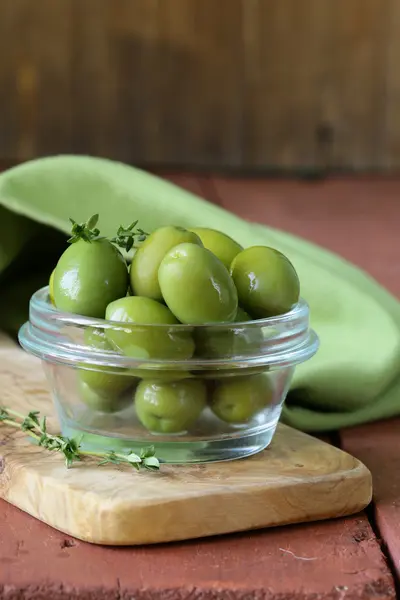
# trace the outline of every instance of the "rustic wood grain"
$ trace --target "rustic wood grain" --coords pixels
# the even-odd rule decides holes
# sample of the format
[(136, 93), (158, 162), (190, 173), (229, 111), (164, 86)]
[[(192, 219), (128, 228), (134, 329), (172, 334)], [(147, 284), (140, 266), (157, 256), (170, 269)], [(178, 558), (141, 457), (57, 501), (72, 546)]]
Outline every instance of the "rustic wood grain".
[[(44, 0), (37, 4), (29, 3), (18, 0), (10, 6), (7, 0), (0, 8), (0, 22), (3, 11), (13, 13), (14, 19), (11, 29), (12, 38), (6, 51), (6, 55), (10, 65), (14, 65), (13, 72), (13, 86), (17, 87), (13, 101), (12, 96), (3, 104), (7, 107), (8, 102), (14, 102), (18, 121), (17, 154), (15, 158), (28, 159), (42, 154), (71, 150), (72, 112), (72, 93), (70, 71), (71, 67), (70, 54), (72, 39), (72, 17), (69, 0), (63, 0), (57, 4), (49, 0)], [(7, 154), (3, 157), (14, 158), (11, 154)]]
[(18, 8), (21, 2), (17, 0), (13, 3), (7, 2), (0, 7), (0, 122), (0, 159), (9, 158), (18, 156), (18, 141), (19, 133), (17, 109), (17, 99), (18, 95), (15, 75), (16, 67), (16, 56), (14, 52), (13, 53), (15, 32), (18, 28), (17, 24)]
[[(270, 449), (246, 460), (204, 465), (184, 466), (163, 465), (161, 474), (135, 473), (131, 470), (99, 469), (96, 464), (66, 470), (62, 458), (32, 445), (24, 434), (7, 427), (0, 432), (1, 446), (0, 496), (38, 518), (62, 531), (80, 539), (100, 544), (127, 545), (179, 540), (296, 522), (322, 519), (351, 514), (363, 509), (371, 499), (371, 481), (369, 473), (360, 462), (328, 444), (281, 425)], [(54, 426), (55, 414), (48, 388), (38, 360), (25, 353), (17, 346), (2, 345), (0, 340), (0, 377), (3, 404), (26, 415), (33, 407), (50, 417), (49, 426)]]
[(160, 155), (159, 162), (208, 166), (214, 164), (235, 166), (242, 163), (241, 153), (242, 77), (242, 6), (240, 0), (190, 0), (174, 0), (173, 4), (160, 2), (160, 51), (158, 68), (160, 72), (159, 104), (160, 118)]
[(264, 532), (253, 532), (185, 542), (133, 548), (111, 548), (86, 544), (63, 534), (28, 516), (11, 505), (0, 500), (0, 513), (2, 525), (0, 540), (0, 599), (81, 600), (114, 600), (118, 598), (141, 600), (291, 600), (378, 600), (394, 600), (396, 596), (391, 575), (376, 539), (365, 517), (360, 516), (313, 524), (272, 529)]
[(246, 162), (252, 165), (294, 168), (339, 168), (345, 166), (358, 169), (381, 167), (386, 95), (384, 94), (387, 29), (390, 4), (379, 0), (308, 0), (300, 3), (295, 0), (287, 0), (277, 3), (272, 0), (252, 0), (246, 4), (245, 39), (246, 66), (244, 71), (246, 100), (245, 117)]
[(400, 37), (398, 34), (400, 30), (400, 4), (397, 0), (393, 0), (390, 4), (390, 9), (388, 12), (388, 22), (386, 31), (387, 39), (387, 59), (385, 73), (385, 92), (384, 96), (385, 106), (384, 140), (383, 161), (386, 169), (391, 170), (398, 170), (400, 159), (400, 71), (399, 67), (400, 47)]
[(330, 166), (336, 168), (346, 165), (357, 170), (380, 168), (384, 167), (383, 146), (385, 130), (387, 60), (387, 47), (390, 15), (393, 4), (390, 0), (332, 0), (327, 3), (326, 17), (329, 21), (328, 37), (329, 49), (323, 58), (324, 78), (324, 94), (320, 107), (322, 121), (329, 128), (332, 141), (331, 147)]
[[(109, 21), (104, 24), (109, 28), (109, 49), (115, 94), (115, 100), (113, 122), (114, 135), (113, 156), (124, 161), (143, 164), (157, 162), (160, 157), (160, 146), (163, 137), (160, 128), (160, 108), (166, 100), (159, 93), (160, 66), (160, 40), (159, 17), (160, 5), (159, 0), (117, 0), (117, 2), (107, 3), (110, 14)], [(107, 77), (105, 72), (105, 83), (110, 77), (110, 69)], [(104, 121), (110, 116), (105, 113)]]
[(73, 41), (73, 17), (70, 0), (65, 0), (55, 3), (51, 0), (40, 0), (40, 2), (31, 4), (31, 16), (26, 23), (26, 35), (32, 35), (29, 53), (34, 58), (37, 82), (36, 127), (36, 150), (33, 155), (45, 155), (57, 152), (70, 152), (74, 149), (72, 144), (73, 116), (73, 100), (71, 48)]
[(244, 162), (249, 165), (289, 168), (315, 166), (317, 161), (316, 131), (319, 124), (320, 115), (319, 86), (319, 71), (324, 60), (323, 49), (326, 35), (327, 3), (316, 0), (306, 0), (300, 3), (295, 0), (285, 0), (278, 2), (271, 0), (251, 0), (244, 4), (244, 48), (245, 58), (244, 81)]
[(398, 54), (399, 3), (392, 0), (285, 0), (174, 0), (169, 3), (159, 0), (60, 0), (56, 4), (50, 0), (33, 3), (29, 0), (1, 0), (0, 7), (0, 159), (23, 160), (39, 155), (65, 152), (90, 153), (144, 165), (189, 165), (201, 167), (256, 169), (398, 169), (400, 165), (400, 138)]
[(400, 435), (400, 419), (393, 420), (341, 431), (340, 436), (343, 448), (365, 461), (371, 470), (374, 480), (374, 503), (373, 508), (376, 526), (383, 539), (399, 581), (400, 579), (400, 481), (399, 475), (400, 469), (399, 439)]
[(72, 88), (74, 96), (74, 100), (72, 104), (73, 114), (73, 147), (75, 152), (108, 157), (113, 156), (117, 159), (115, 143), (116, 138), (115, 129), (117, 125), (116, 96), (116, 75), (111, 53), (110, 3), (106, 0), (66, 0), (70, 4), (73, 21), (73, 35), (70, 52)]

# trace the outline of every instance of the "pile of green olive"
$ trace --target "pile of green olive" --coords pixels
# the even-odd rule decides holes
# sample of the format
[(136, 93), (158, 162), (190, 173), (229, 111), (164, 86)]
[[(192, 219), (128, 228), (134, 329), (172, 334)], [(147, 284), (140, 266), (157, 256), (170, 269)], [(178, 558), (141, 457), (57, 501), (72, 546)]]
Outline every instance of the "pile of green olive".
[[(288, 311), (298, 302), (300, 289), (298, 276), (291, 262), (280, 252), (270, 247), (256, 246), (245, 249), (226, 234), (216, 230), (203, 228), (187, 229), (174, 225), (162, 227), (149, 234), (134, 231), (134, 224), (112, 240), (100, 237), (95, 227), (97, 219), (92, 217), (85, 225), (74, 224), (70, 245), (61, 256), (50, 278), (49, 291), (50, 301), (60, 311), (117, 322), (114, 327), (85, 330), (85, 345), (96, 350), (110, 350), (140, 360), (169, 360), (184, 361), (197, 355), (213, 358), (231, 353), (240, 353), (240, 345), (248, 341), (239, 335), (225, 336), (220, 345), (210, 342), (205, 328), (190, 327), (179, 329), (179, 323), (192, 326), (244, 322), (282, 314)], [(217, 378), (207, 380), (190, 372), (142, 369), (121, 370), (83, 365), (77, 371), (80, 397), (92, 410), (103, 412), (119, 412), (134, 402), (137, 417), (146, 429), (155, 433), (181, 433), (191, 428), (207, 405), (218, 419), (230, 424), (246, 424), (259, 412), (274, 401), (274, 388), (271, 377), (265, 372)], [(123, 255), (118, 245), (130, 251)], [(147, 327), (159, 324), (165, 327)]]

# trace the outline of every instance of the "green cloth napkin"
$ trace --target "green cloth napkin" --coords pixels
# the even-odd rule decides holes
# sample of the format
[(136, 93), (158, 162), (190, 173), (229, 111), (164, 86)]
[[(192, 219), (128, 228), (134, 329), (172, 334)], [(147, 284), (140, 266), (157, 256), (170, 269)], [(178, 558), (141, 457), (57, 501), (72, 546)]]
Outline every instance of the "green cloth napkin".
[(82, 222), (95, 213), (99, 213), (101, 232), (106, 235), (114, 234), (119, 225), (138, 219), (142, 228), (148, 231), (166, 224), (211, 227), (225, 231), (243, 245), (267, 245), (275, 247), (287, 255), (296, 267), (301, 281), (302, 295), (310, 304), (312, 325), (320, 337), (321, 346), (315, 357), (297, 368), (283, 414), (283, 421), (295, 427), (310, 431), (326, 431), (400, 414), (400, 303), (367, 275), (337, 256), (310, 243), (272, 228), (248, 222), (174, 185), (141, 170), (117, 162), (82, 156), (58, 156), (31, 161), (0, 174), (0, 328), (13, 332), (26, 319), (29, 296), (40, 285), (45, 284), (58, 256), (65, 245), (65, 235), (70, 229), (69, 217)]

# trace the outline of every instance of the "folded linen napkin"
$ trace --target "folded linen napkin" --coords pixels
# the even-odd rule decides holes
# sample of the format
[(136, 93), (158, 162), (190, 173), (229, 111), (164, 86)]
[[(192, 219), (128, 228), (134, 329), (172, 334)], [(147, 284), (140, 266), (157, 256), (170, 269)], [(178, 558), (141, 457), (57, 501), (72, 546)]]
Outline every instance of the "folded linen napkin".
[(400, 303), (365, 273), (337, 256), (317, 246), (288, 234), (262, 225), (250, 223), (162, 179), (131, 166), (107, 160), (83, 156), (57, 156), (28, 162), (0, 174), (0, 328), (14, 333), (26, 318), (30, 293), (45, 283), (65, 243), (65, 234), (70, 231), (69, 216), (80, 222), (85, 221), (91, 214), (99, 213), (102, 234), (113, 235), (118, 226), (139, 218), (140, 227), (148, 231), (167, 224), (216, 228), (226, 232), (243, 245), (268, 245), (277, 248), (288, 256), (299, 273), (303, 296), (310, 304), (312, 325), (320, 337), (321, 346), (316, 356), (297, 369), (283, 414), (283, 421), (295, 427), (310, 431), (326, 431), (400, 414)]

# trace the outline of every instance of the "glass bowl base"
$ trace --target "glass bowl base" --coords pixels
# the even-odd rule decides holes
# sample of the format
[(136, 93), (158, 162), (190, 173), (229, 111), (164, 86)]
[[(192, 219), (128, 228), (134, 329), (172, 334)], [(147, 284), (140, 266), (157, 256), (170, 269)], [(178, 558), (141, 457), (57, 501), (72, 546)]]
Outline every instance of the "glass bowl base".
[(156, 436), (151, 440), (126, 437), (122, 438), (102, 433), (95, 433), (80, 429), (76, 423), (70, 423), (62, 418), (61, 423), (62, 435), (71, 438), (79, 438), (82, 450), (107, 452), (111, 451), (125, 453), (131, 452), (140, 453), (141, 448), (151, 445), (155, 446), (155, 454), (161, 463), (180, 464), (189, 464), (226, 461), (248, 457), (257, 453), (268, 447), (276, 430), (278, 419), (261, 430), (250, 432), (243, 431), (234, 436), (219, 439), (199, 440), (185, 440), (181, 437), (175, 441), (165, 441)]

